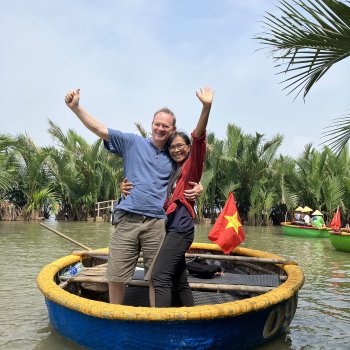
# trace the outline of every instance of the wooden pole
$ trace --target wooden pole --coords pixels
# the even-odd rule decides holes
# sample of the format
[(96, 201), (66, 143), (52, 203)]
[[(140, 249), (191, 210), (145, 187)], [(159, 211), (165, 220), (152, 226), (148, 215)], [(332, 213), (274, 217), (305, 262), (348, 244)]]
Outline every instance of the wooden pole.
[[(230, 291), (264, 293), (269, 292), (277, 287), (271, 287), (248, 285), (232, 285), (220, 284), (198, 283), (194, 283), (190, 282), (189, 284), (192, 290), (199, 290), (210, 291), (214, 292), (221, 291), (225, 292)], [(108, 282), (104, 276), (85, 276), (79, 275), (74, 277), (60, 277), (63, 281), (65, 280), (69, 283), (77, 282), (84, 283), (82, 282), (88, 283), (107, 284)], [(149, 287), (149, 282), (141, 280), (133, 280), (128, 282), (125, 284), (129, 286), (142, 287)]]
[(87, 250), (83, 251), (73, 251), (72, 254), (75, 255), (82, 256), (97, 257), (104, 256), (108, 256), (108, 252), (96, 250)]
[(92, 250), (91, 248), (71, 238), (56, 230), (42, 223), (40, 223), (40, 225), (51, 231), (56, 234), (65, 239), (79, 246), (84, 249), (89, 251)]
[(110, 211), (111, 213), (110, 218), (110, 222), (112, 222), (113, 215), (112, 215), (114, 204), (114, 200), (111, 201), (111, 206)]
[[(218, 255), (211, 254), (191, 253), (186, 253), (185, 256), (187, 258), (194, 258), (199, 257), (205, 259), (220, 260), (233, 261), (252, 262), (267, 263), (287, 265), (299, 265), (296, 261), (291, 260), (279, 259), (264, 258), (245, 256)], [(108, 255), (108, 252), (90, 251), (73, 251), (72, 255), (73, 254), (78, 255), (97, 256)], [(142, 253), (139, 255), (142, 256)]]
[[(264, 287), (260, 286), (242, 285), (233, 285), (217, 284), (201, 283), (197, 283), (189, 282), (191, 289), (196, 290), (219, 291), (241, 291), (263, 293), (270, 291), (277, 287)], [(134, 286), (145, 287), (149, 286), (149, 282), (138, 280), (133, 280), (126, 283), (130, 286)]]
[(84, 251), (73, 251), (72, 254), (75, 255), (81, 256), (94, 257), (108, 257), (108, 252), (96, 250), (86, 250)]

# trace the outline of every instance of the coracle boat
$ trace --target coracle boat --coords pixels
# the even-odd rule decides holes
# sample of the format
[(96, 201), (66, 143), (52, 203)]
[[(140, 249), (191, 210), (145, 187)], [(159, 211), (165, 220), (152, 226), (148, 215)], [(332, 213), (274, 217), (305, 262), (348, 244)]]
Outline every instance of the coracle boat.
[(286, 235), (291, 236), (303, 237), (322, 238), (326, 238), (330, 237), (330, 231), (333, 230), (329, 227), (324, 227), (320, 228), (309, 226), (296, 225), (290, 222), (282, 222), (281, 224), (282, 228), (282, 232)]
[[(269, 341), (284, 332), (292, 321), (297, 305), (298, 292), (304, 283), (304, 275), (296, 262), (284, 260), (279, 256), (260, 251), (243, 248), (235, 248), (230, 255), (223, 255), (219, 247), (213, 244), (205, 244), (193, 243), (187, 255), (188, 259), (199, 256), (207, 261), (220, 261), (224, 274), (211, 279), (204, 280), (189, 278), (196, 305), (192, 307), (152, 308), (148, 307), (148, 290), (146, 281), (137, 280), (137, 271), (126, 289), (125, 305), (108, 304), (108, 287), (104, 275), (105, 255), (108, 250), (77, 252), (60, 259), (44, 267), (37, 277), (38, 287), (44, 295), (51, 323), (58, 332), (77, 343), (91, 349), (201, 349), (247, 349)], [(75, 269), (81, 261), (84, 266), (82, 272), (76, 276), (63, 278), (68, 267)]]
[(346, 229), (344, 228), (340, 230), (342, 231), (332, 231), (330, 234), (330, 239), (331, 243), (335, 249), (341, 251), (346, 252), (350, 252), (350, 229)]

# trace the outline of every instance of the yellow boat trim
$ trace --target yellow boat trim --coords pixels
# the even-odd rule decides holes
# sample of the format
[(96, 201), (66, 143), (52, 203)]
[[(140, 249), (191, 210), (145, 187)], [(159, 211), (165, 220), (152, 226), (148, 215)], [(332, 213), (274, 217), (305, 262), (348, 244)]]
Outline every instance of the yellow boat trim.
[[(284, 269), (288, 276), (287, 280), (280, 286), (273, 290), (262, 295), (239, 301), (229, 302), (221, 304), (196, 306), (192, 307), (168, 308), (132, 307), (134, 306), (115, 305), (107, 303), (85, 299), (70, 293), (60, 288), (54, 281), (54, 277), (60, 270), (69, 265), (79, 261), (80, 257), (76, 255), (69, 255), (53, 262), (43, 268), (37, 278), (37, 283), (39, 288), (46, 298), (56, 303), (76, 311), (95, 317), (109, 319), (114, 319), (136, 321), (166, 321), (189, 320), (203, 320), (217, 318), (231, 317), (250, 312), (261, 310), (287, 300), (297, 294), (304, 282), (304, 275), (301, 269), (296, 265), (279, 265)], [(256, 250), (244, 248), (236, 248), (232, 251), (241, 255), (265, 258), (281, 259), (281, 257), (276, 255)], [(192, 243), (192, 249), (206, 249), (210, 250), (221, 251), (217, 245), (201, 243)]]

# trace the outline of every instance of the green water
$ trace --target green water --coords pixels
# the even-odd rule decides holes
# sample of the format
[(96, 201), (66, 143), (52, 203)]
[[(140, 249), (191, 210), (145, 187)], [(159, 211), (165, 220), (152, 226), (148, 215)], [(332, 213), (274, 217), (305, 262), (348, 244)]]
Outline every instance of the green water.
[[(288, 237), (282, 234), (280, 227), (245, 227), (246, 239), (242, 246), (266, 251), (298, 261), (305, 274), (305, 284), (299, 294), (298, 309), (288, 332), (273, 342), (258, 348), (261, 350), (306, 349), (350, 349), (349, 333), (350, 327), (350, 254), (334, 250), (329, 239)], [(61, 336), (50, 327), (47, 311), (42, 294), (38, 291), (35, 280), (37, 274), (44, 265), (79, 248), (42, 227), (37, 223), (22, 223), (0, 222), (0, 254), (1, 264), (0, 275), (1, 279), (0, 290), (0, 349), (77, 350), (82, 348)], [(78, 223), (50, 221), (46, 223), (76, 240), (92, 248), (107, 247), (113, 229), (109, 223)], [(207, 236), (210, 226), (198, 226), (195, 241), (208, 243)]]

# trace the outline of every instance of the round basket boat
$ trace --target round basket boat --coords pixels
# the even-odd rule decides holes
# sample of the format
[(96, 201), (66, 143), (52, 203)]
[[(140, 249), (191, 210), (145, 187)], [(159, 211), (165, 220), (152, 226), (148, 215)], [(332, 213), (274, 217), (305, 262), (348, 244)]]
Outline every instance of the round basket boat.
[(282, 231), (285, 235), (292, 236), (300, 237), (321, 238), (329, 238), (331, 229), (330, 227), (324, 227), (320, 228), (309, 226), (302, 226), (293, 224), (289, 222), (283, 222), (281, 223)]
[(335, 249), (341, 251), (346, 252), (350, 252), (350, 230), (348, 229), (342, 229), (341, 232), (337, 231), (331, 232), (330, 239), (331, 243)]
[[(292, 320), (296, 310), (298, 293), (304, 282), (303, 271), (295, 264), (284, 263), (280, 264), (263, 262), (263, 260), (282, 260), (279, 256), (260, 251), (243, 248), (235, 248), (230, 255), (235, 256), (252, 257), (249, 263), (242, 263), (247, 270), (264, 275), (268, 271), (279, 277), (281, 283), (263, 294), (259, 293), (237, 291), (238, 300), (178, 308), (153, 308), (111, 304), (81, 297), (61, 288), (57, 277), (60, 271), (81, 260), (80, 256), (70, 255), (55, 261), (44, 267), (37, 277), (38, 286), (45, 298), (51, 324), (62, 335), (87, 348), (100, 350), (114, 349), (248, 349), (273, 339), (287, 329)], [(190, 253), (202, 253), (221, 254), (221, 250), (216, 245), (195, 243), (191, 246)], [(221, 294), (216, 292), (211, 294)]]

